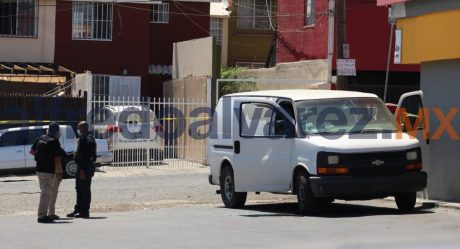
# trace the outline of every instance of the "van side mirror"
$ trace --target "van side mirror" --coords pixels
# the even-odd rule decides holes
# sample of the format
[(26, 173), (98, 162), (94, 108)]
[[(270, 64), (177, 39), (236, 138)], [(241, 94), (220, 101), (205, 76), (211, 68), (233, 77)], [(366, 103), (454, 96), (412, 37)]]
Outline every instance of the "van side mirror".
[(275, 123), (275, 135), (285, 136), (287, 138), (291, 138), (295, 137), (295, 131), (294, 127), (291, 123), (286, 120), (282, 119), (284, 120), (277, 120)]

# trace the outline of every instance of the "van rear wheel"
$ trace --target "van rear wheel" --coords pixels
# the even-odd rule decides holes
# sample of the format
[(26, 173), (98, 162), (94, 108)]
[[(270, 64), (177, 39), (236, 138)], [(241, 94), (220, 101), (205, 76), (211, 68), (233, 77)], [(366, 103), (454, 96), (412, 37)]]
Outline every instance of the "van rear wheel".
[(229, 167), (225, 167), (222, 172), (220, 184), (220, 187), (221, 197), (225, 207), (230, 208), (243, 208), (247, 198), (247, 193), (245, 192), (235, 192), (235, 184), (233, 170)]
[(405, 193), (397, 194), (395, 195), (395, 199), (397, 206), (400, 211), (405, 211), (403, 212), (411, 211), (414, 209), (416, 202), (416, 193), (414, 192), (412, 193)]
[(306, 172), (300, 172), (296, 178), (296, 190), (298, 202), (298, 209), (299, 213), (303, 215), (308, 215), (315, 214), (319, 211), (320, 202), (318, 198), (315, 198), (312, 192), (310, 183), (308, 175)]

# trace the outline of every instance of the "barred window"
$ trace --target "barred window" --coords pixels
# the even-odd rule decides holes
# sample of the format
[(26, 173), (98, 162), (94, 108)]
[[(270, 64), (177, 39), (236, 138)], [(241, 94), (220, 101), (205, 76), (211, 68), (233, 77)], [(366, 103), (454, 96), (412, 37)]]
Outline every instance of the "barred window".
[(73, 12), (72, 35), (73, 39), (78, 40), (112, 40), (112, 3), (100, 2), (79, 2), (75, 1), (72, 6)]
[(0, 36), (9, 37), (38, 37), (38, 0), (0, 0)]
[[(271, 0), (240, 0), (238, 6), (238, 12), (237, 27), (240, 29), (259, 29), (266, 30), (270, 29), (270, 19), (272, 5)], [(268, 1), (268, 6), (266, 5)]]
[(223, 23), (221, 18), (211, 18), (210, 25), (210, 36), (212, 36), (216, 38), (217, 45), (222, 45), (222, 33)]
[(169, 23), (169, 3), (162, 3), (158, 4), (153, 4), (152, 7), (151, 18), (151, 22), (156, 23)]
[(315, 23), (315, 12), (316, 14), (315, 7), (315, 0), (305, 0), (306, 7), (305, 9), (306, 13), (305, 24), (307, 26), (313, 26)]

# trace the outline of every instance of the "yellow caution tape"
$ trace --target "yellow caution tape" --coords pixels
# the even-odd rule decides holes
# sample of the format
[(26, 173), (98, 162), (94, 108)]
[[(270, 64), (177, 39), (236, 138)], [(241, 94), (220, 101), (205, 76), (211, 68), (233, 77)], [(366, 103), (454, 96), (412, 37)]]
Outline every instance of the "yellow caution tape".
[(78, 122), (82, 122), (80, 121), (70, 121), (60, 120), (56, 120), (50, 121), (52, 120), (0, 120), (0, 124), (20, 124), (29, 123), (27, 124), (34, 123), (47, 123), (56, 122), (61, 123)]

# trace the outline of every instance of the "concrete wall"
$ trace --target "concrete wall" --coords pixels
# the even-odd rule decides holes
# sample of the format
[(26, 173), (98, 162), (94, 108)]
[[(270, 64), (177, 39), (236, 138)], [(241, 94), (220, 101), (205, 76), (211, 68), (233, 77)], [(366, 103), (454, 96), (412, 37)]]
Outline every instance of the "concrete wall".
[(39, 62), (54, 63), (55, 34), (56, 0), (39, 0), (38, 34), (38, 37), (34, 38), (20, 38), (0, 37), (0, 61), (7, 62)]
[[(181, 104), (174, 106), (184, 114), (185, 118), (184, 123), (185, 131), (181, 136), (176, 139), (174, 143), (182, 145), (176, 149), (176, 151), (178, 158), (190, 161), (200, 160), (201, 159), (206, 158), (206, 139), (198, 139), (190, 136), (191, 132), (190, 128), (192, 123), (200, 120), (190, 119), (190, 113), (196, 108), (205, 107), (206, 105), (207, 77), (202, 77), (198, 78), (182, 79), (168, 81), (164, 82), (163, 88), (164, 92), (163, 94), (165, 98), (177, 98), (181, 103), (183, 97), (188, 104)], [(207, 131), (207, 125), (201, 125), (198, 129), (200, 134), (205, 134)], [(168, 125), (174, 128), (177, 122), (172, 121)], [(203, 113), (198, 116), (205, 118), (207, 115)]]
[[(260, 80), (257, 84), (257, 90), (291, 89), (321, 88), (325, 87), (322, 83), (327, 82), (327, 60), (310, 60), (308, 61), (303, 61), (288, 63), (281, 63), (272, 68), (268, 68), (245, 70), (238, 74), (238, 78), (254, 78)], [(283, 80), (281, 83), (264, 83), (263, 80)], [(307, 80), (316, 81), (313, 83), (297, 83), (301, 80)], [(292, 80), (292, 82), (284, 82), (284, 80)], [(321, 84), (321, 86), (317, 85)]]
[(166, 98), (191, 98), (200, 99), (200, 101), (206, 101), (207, 93), (207, 77), (198, 77), (200, 78), (180, 79), (163, 82), (163, 96)]
[[(431, 199), (435, 199), (460, 202), (460, 186), (459, 182), (460, 176), (460, 140), (454, 140), (446, 133), (438, 140), (432, 139), (430, 144), (431, 154), (431, 162), (429, 178), (428, 197)], [(425, 106), (430, 108), (437, 107), (441, 108), (445, 116), (453, 108), (460, 108), (460, 104), (459, 100), (460, 94), (460, 59), (455, 60), (451, 60), (422, 63), (421, 72), (421, 88), (424, 93)], [(434, 134), (441, 123), (432, 111), (430, 117), (430, 134)], [(451, 123), (456, 132), (460, 135), (460, 114), (457, 114)]]
[(210, 37), (175, 43), (174, 42), (173, 51), (173, 70), (172, 68), (173, 79), (179, 79), (195, 77), (200, 77), (204, 76), (211, 77), (213, 74), (213, 63), (214, 59), (213, 50), (213, 39), (214, 38)]

